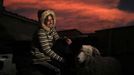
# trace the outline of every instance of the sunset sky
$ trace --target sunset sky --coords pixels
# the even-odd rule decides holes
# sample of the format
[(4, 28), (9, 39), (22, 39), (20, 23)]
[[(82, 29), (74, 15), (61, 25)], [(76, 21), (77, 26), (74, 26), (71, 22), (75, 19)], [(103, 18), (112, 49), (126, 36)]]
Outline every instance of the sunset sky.
[[(55, 11), (57, 18), (57, 30), (72, 29), (79, 29), (81, 32), (86, 33), (95, 32), (93, 31), (99, 30), (111, 28), (126, 26), (131, 22), (134, 22), (134, 14), (133, 10), (130, 9), (126, 10), (128, 8), (122, 9), (123, 5), (122, 6), (120, 0), (4, 0), (4, 5), (6, 9), (7, 10), (13, 12), (31, 19), (37, 20), (37, 11), (40, 9), (52, 9)], [(127, 0), (132, 2), (128, 2), (128, 3), (132, 3), (134, 1), (131, 0)], [(121, 0), (124, 1), (126, 0)]]

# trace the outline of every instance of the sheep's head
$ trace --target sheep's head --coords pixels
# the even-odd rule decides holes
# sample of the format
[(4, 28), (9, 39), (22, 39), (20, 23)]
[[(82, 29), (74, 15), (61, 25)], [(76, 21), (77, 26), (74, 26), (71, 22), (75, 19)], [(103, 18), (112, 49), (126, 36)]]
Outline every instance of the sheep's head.
[(87, 59), (87, 57), (93, 56), (92, 55), (93, 51), (93, 47), (90, 45), (82, 45), (81, 51), (80, 52), (77, 57), (78, 58), (78, 62), (82, 63), (83, 62)]
[(90, 60), (92, 58), (90, 57), (100, 56), (100, 53), (98, 49), (90, 45), (82, 45), (81, 51), (80, 52), (77, 57), (78, 62), (82, 63), (86, 60)]

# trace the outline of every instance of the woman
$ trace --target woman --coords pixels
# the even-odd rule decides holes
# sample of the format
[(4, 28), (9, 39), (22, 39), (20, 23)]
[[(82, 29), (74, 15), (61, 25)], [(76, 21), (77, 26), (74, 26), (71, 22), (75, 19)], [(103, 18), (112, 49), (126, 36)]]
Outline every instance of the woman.
[[(59, 36), (56, 31), (55, 28), (56, 19), (55, 14), (52, 10), (40, 10), (38, 13), (39, 24), (39, 28), (37, 32), (34, 34), (33, 41), (32, 50), (33, 48), (32, 53), (34, 57), (33, 58), (34, 65), (35, 64), (40, 64), (50, 69), (50, 70), (54, 70), (52, 71), (56, 72), (56, 75), (60, 75), (60, 69), (53, 65), (49, 63), (51, 60), (52, 59), (56, 60), (56, 61), (64, 63), (62, 62), (64, 62), (64, 58), (60, 56), (52, 50), (52, 47), (54, 43), (58, 38), (59, 40)], [(73, 43), (72, 42), (71, 40), (67, 38), (66, 41), (69, 44)]]

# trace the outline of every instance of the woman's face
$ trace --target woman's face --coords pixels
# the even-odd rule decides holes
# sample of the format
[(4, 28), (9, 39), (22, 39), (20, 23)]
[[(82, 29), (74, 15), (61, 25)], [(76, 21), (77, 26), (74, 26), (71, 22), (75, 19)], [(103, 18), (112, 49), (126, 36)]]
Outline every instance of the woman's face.
[(45, 25), (50, 28), (53, 27), (54, 23), (54, 20), (52, 16), (50, 15), (48, 15), (45, 21)]

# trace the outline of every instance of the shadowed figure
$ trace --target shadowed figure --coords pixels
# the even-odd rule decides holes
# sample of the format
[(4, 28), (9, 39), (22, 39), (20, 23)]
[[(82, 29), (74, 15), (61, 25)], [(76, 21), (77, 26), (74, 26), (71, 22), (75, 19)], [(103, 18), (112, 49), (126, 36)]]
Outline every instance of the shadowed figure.
[(54, 44), (53, 49), (54, 51), (65, 59), (65, 62), (63, 63), (59, 63), (61, 64), (57, 66), (61, 66), (60, 67), (62, 70), (62, 74), (65, 75), (73, 75), (74, 73), (74, 71), (73, 71), (75, 67), (75, 63), (74, 52), (72, 51), (75, 51), (71, 49), (71, 45), (72, 44), (68, 45), (65, 38), (60, 38), (62, 39), (58, 39)]

